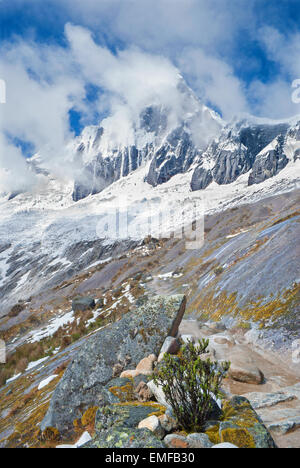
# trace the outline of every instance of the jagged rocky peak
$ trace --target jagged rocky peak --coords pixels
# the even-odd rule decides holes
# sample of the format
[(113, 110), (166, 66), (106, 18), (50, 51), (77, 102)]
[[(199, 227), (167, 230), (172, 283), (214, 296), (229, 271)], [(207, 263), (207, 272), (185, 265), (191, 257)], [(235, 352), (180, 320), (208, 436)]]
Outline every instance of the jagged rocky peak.
[(261, 182), (275, 175), (286, 166), (291, 158), (285, 155), (286, 146), (289, 139), (295, 139), (298, 132), (294, 129), (292, 133), (289, 123), (262, 123), (252, 122), (244, 119), (240, 121), (236, 120), (225, 127), (220, 137), (212, 142), (200, 160), (193, 174), (191, 185), (192, 190), (198, 190), (205, 189), (210, 183), (214, 181), (220, 185), (233, 183), (240, 175), (250, 172), (249, 177), (249, 185)]
[(79, 168), (74, 185), (73, 199), (77, 201), (91, 194), (99, 193), (114, 182), (149, 163), (149, 167), (144, 175), (145, 181), (154, 187), (167, 182), (174, 176), (193, 170), (191, 185), (193, 191), (204, 189), (214, 181), (220, 185), (234, 183), (242, 174), (249, 174), (248, 185), (260, 183), (277, 174), (290, 162), (299, 158), (299, 123), (265, 121), (251, 117), (236, 119), (226, 125), (214, 111), (203, 105), (181, 77), (178, 82), (176, 98), (174, 104), (156, 102), (141, 109), (137, 114), (129, 112), (125, 126), (117, 119), (110, 118), (105, 120), (99, 126), (87, 127), (76, 141), (75, 150), (76, 164)]
[(76, 201), (89, 195), (98, 193), (117, 180), (126, 176), (151, 160), (149, 172), (145, 180), (153, 186), (166, 182), (174, 175), (185, 172), (191, 165), (199, 154), (199, 149), (203, 150), (212, 139), (219, 134), (224, 122), (217, 114), (202, 104), (181, 77), (177, 87), (176, 104), (172, 105), (158, 104), (147, 105), (138, 113), (137, 117), (132, 116), (128, 123), (128, 136), (121, 135), (124, 129), (118, 128), (117, 121), (113, 128), (104, 121), (99, 127), (87, 127), (77, 140), (75, 145), (76, 163), (82, 168), (78, 173), (74, 186), (73, 199)]

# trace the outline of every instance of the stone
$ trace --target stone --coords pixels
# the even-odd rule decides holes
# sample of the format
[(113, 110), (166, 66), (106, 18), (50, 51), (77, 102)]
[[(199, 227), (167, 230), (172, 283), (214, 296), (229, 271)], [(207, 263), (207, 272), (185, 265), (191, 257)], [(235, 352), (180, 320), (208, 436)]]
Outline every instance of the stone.
[(166, 407), (169, 406), (165, 397), (162, 387), (155, 384), (154, 381), (151, 381), (147, 383), (147, 385), (149, 389), (152, 393), (157, 401), (158, 402)]
[(77, 449), (76, 445), (61, 444), (63, 445), (59, 445), (54, 448), (58, 449)]
[(41, 425), (42, 430), (48, 427), (55, 427), (62, 433), (73, 430), (73, 421), (81, 416), (84, 411), (91, 407), (102, 407), (111, 402), (111, 395), (105, 387), (111, 380), (113, 376), (113, 369), (116, 364), (124, 365), (124, 370), (134, 367), (146, 356), (153, 354), (158, 355), (166, 336), (176, 336), (177, 332), (185, 311), (186, 299), (182, 294), (177, 296), (165, 297), (160, 296), (154, 297), (138, 307), (135, 307), (119, 321), (89, 337), (81, 347), (68, 367), (52, 396), (48, 411)]
[(256, 158), (251, 172), (249, 176), (248, 183), (249, 186), (260, 183), (271, 177), (275, 176), (277, 174), (288, 164), (289, 160), (285, 153), (285, 139), (283, 135), (279, 135), (276, 139), (271, 148), (265, 148), (263, 152), (259, 153)]
[(234, 346), (233, 348), (229, 348), (228, 352), (223, 346), (223, 359), (231, 362), (231, 366), (228, 374), (231, 379), (244, 383), (260, 385), (264, 382), (264, 376), (262, 372), (256, 365), (255, 361), (249, 352), (248, 348), (244, 346)]
[(222, 443), (215, 445), (210, 448), (217, 449), (237, 449), (238, 447), (230, 443)]
[(165, 431), (169, 433), (178, 429), (178, 423), (173, 412), (172, 408), (168, 407), (164, 415), (161, 415), (159, 418), (161, 425)]
[(102, 431), (106, 431), (115, 428), (137, 428), (140, 422), (156, 413), (159, 414), (161, 410), (160, 406), (154, 402), (147, 404), (139, 404), (135, 402), (121, 404), (111, 405), (101, 408), (97, 411), (95, 422), (95, 432), (100, 434)]
[(135, 392), (140, 402), (145, 402), (149, 401), (153, 398), (153, 394), (151, 390), (150, 390), (145, 382), (140, 382), (138, 386), (136, 387)]
[(204, 325), (206, 325), (210, 330), (219, 331), (217, 332), (222, 332), (226, 331), (226, 326), (221, 322), (210, 322)]
[(255, 366), (251, 365), (240, 364), (234, 361), (231, 365), (229, 372), (229, 377), (236, 381), (249, 384), (254, 384), (259, 385), (264, 382), (264, 376), (261, 370)]
[(191, 183), (191, 187), (192, 191), (196, 191), (205, 189), (206, 188), (212, 183), (213, 179), (213, 177), (211, 172), (212, 171), (207, 169), (202, 166), (198, 166), (195, 170), (192, 177)]
[(152, 432), (153, 432), (156, 437), (162, 440), (165, 434), (165, 431), (161, 425), (158, 417), (154, 415), (152, 415), (140, 422), (138, 426), (139, 429), (148, 429)]
[(75, 312), (80, 312), (85, 311), (90, 309), (94, 309), (96, 305), (94, 298), (90, 297), (77, 297), (73, 299), (72, 304), (72, 310)]
[(221, 422), (219, 428), (219, 435), (221, 443), (231, 443), (239, 448), (276, 448), (276, 445), (271, 435), (257, 414), (251, 406), (250, 402), (244, 397), (235, 396), (230, 401), (227, 409), (232, 409), (233, 413), (229, 418)]
[(168, 336), (170, 337), (167, 337), (160, 351), (160, 353), (162, 353), (177, 354), (177, 353), (180, 349), (180, 343), (179, 343), (177, 338), (172, 337)]
[(283, 408), (281, 404), (279, 407), (270, 407), (263, 409), (258, 410), (259, 415), (268, 429), (269, 430), (277, 434), (282, 435), (298, 430), (300, 427), (300, 410), (299, 406), (295, 407), (287, 407)]
[(300, 382), (298, 382), (298, 383), (292, 386), (287, 387), (282, 390), (285, 393), (289, 393), (295, 396), (296, 398), (300, 400)]
[(157, 359), (157, 357), (153, 354), (148, 357), (141, 360), (137, 366), (136, 369), (137, 372), (144, 375), (150, 375), (153, 373), (154, 367), (154, 363)]
[(121, 428), (116, 429), (111, 429), (97, 434), (93, 440), (81, 448), (114, 448), (118, 449), (135, 448), (166, 448), (166, 445), (160, 440), (150, 431), (147, 429)]
[(271, 431), (281, 435), (285, 435), (286, 434), (294, 431), (300, 428), (300, 416), (292, 418), (283, 420), (271, 423), (272, 424), (267, 425), (268, 429)]
[(140, 375), (140, 372), (136, 370), (125, 370), (127, 371), (123, 371), (120, 376), (122, 378), (127, 378), (132, 379)]
[(163, 360), (164, 356), (166, 353), (171, 354), (177, 354), (177, 353), (180, 349), (180, 344), (176, 338), (172, 337), (167, 337), (160, 351), (158, 362), (160, 362)]
[(272, 393), (265, 393), (253, 392), (243, 395), (243, 396), (249, 400), (253, 408), (256, 409), (271, 407), (276, 405), (280, 403), (291, 401), (295, 399), (295, 396), (291, 393), (278, 392)]
[(118, 363), (119, 364), (116, 364), (113, 368), (113, 372), (112, 374), (113, 378), (118, 377), (122, 374), (124, 367), (124, 366)]
[(164, 442), (168, 448), (183, 449), (189, 448), (189, 445), (186, 437), (180, 435), (174, 434), (170, 434), (165, 437)]
[(190, 448), (211, 448), (213, 445), (207, 435), (203, 433), (193, 433), (188, 435), (187, 439), (189, 447)]
[(235, 345), (235, 341), (232, 337), (224, 336), (220, 336), (216, 335), (218, 336), (213, 337), (213, 342), (219, 345), (225, 345), (230, 346), (230, 347)]

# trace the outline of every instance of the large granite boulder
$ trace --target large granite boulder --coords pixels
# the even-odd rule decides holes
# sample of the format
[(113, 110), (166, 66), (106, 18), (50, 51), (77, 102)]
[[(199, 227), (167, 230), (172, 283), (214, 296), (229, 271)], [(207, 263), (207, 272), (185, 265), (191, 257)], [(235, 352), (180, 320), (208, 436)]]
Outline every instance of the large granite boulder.
[(113, 370), (116, 365), (125, 370), (136, 366), (145, 356), (152, 354), (158, 355), (166, 337), (176, 335), (185, 311), (186, 299), (182, 294), (165, 298), (160, 296), (155, 297), (128, 313), (119, 321), (91, 336), (81, 348), (69, 366), (54, 393), (47, 413), (41, 425), (42, 430), (48, 427), (54, 427), (63, 432), (72, 429), (74, 420), (80, 417), (84, 411), (90, 407), (101, 407), (111, 403), (111, 394), (107, 388), (107, 384), (113, 379)]
[(213, 443), (229, 443), (241, 448), (276, 448), (276, 445), (271, 435), (256, 412), (255, 412), (250, 403), (246, 398), (238, 396), (234, 396), (231, 400), (224, 405), (223, 410), (224, 414), (222, 423), (212, 423), (207, 429), (206, 433)]
[(124, 449), (127, 448), (166, 448), (165, 444), (154, 435), (150, 430), (146, 429), (122, 428), (112, 429), (104, 431), (83, 447), (81, 448), (120, 448)]

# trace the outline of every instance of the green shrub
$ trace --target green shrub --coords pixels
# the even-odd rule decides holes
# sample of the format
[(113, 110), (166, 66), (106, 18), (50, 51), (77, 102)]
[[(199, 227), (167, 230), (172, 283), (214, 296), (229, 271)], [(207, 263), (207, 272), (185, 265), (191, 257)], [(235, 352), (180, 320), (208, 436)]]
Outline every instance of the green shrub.
[(230, 366), (229, 362), (220, 364), (209, 359), (204, 359), (209, 344), (209, 340), (203, 340), (196, 344), (190, 342), (182, 348), (178, 356), (172, 356), (167, 353), (153, 377), (155, 384), (162, 386), (166, 399), (172, 408), (179, 424), (186, 432), (201, 432), (214, 406), (213, 397), (217, 399), (221, 397), (220, 387), (223, 379), (226, 375)]
[(214, 271), (215, 275), (218, 276), (222, 274), (224, 270), (224, 267), (220, 265), (221, 266), (216, 267)]

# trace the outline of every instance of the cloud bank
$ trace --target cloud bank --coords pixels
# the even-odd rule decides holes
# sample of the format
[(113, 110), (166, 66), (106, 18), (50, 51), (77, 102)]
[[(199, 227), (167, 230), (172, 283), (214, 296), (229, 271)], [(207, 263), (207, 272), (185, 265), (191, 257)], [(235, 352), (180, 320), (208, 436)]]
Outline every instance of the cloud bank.
[[(291, 83), (300, 76), (300, 32), (292, 28), (288, 34), (284, 34), (274, 25), (265, 24), (259, 18), (257, 0), (251, 0), (247, 3), (236, 0), (90, 0), (43, 0), (43, 7), (34, 0), (19, 0), (18, 5), (26, 5), (37, 22), (45, 21), (45, 12), (55, 11), (57, 22), (64, 25), (61, 41), (43, 41), (33, 33), (26, 36), (10, 38), (0, 44), (0, 78), (5, 79), (7, 86), (7, 105), (0, 104), (0, 192), (23, 189), (34, 184), (34, 178), (24, 157), (24, 143), (29, 144), (33, 152), (40, 151), (54, 171), (69, 176), (62, 162), (71, 160), (67, 144), (74, 136), (69, 119), (69, 111), (77, 111), (83, 125), (97, 124), (102, 117), (109, 136), (116, 146), (127, 139), (129, 145), (134, 137), (133, 123), (143, 107), (155, 103), (170, 108), (173, 122), (187, 110), (177, 87), (182, 75), (202, 101), (217, 110), (227, 120), (240, 113), (250, 113), (269, 118), (287, 118), (300, 112), (300, 106), (291, 101)], [(277, 72), (272, 76), (260, 76), (261, 57), (241, 50), (241, 40), (246, 36), (249, 44), (254, 41), (261, 51), (267, 66), (273, 65)], [(88, 86), (94, 86), (99, 92), (93, 100), (88, 99)]]

